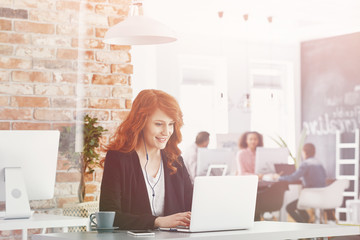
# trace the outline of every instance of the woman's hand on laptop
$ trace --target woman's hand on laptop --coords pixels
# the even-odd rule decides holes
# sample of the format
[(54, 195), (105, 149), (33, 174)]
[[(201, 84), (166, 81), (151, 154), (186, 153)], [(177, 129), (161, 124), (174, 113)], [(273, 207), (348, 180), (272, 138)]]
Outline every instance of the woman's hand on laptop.
[(177, 213), (172, 215), (161, 217), (157, 217), (155, 220), (154, 225), (157, 229), (157, 227), (170, 228), (180, 226), (189, 226), (190, 224), (191, 216), (191, 212), (180, 212), (182, 213)]

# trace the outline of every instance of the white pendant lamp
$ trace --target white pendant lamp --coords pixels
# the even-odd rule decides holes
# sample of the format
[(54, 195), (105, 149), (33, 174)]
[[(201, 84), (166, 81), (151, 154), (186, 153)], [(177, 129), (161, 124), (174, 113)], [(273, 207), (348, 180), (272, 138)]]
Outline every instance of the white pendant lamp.
[(160, 44), (172, 42), (177, 40), (176, 34), (172, 29), (156, 20), (145, 16), (138, 16), (138, 7), (139, 3), (133, 4), (130, 7), (130, 13), (128, 17), (123, 21), (111, 27), (106, 33), (103, 42), (108, 44), (119, 45), (147, 45)]

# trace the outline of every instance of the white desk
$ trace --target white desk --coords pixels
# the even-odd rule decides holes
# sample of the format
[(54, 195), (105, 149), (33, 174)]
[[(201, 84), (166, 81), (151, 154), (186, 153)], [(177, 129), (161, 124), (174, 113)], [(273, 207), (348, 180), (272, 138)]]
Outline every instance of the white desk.
[(47, 228), (65, 228), (64, 231), (67, 232), (67, 227), (80, 226), (84, 226), (89, 227), (89, 222), (88, 218), (75, 217), (55, 215), (45, 214), (33, 214), (32, 218), (26, 219), (7, 219), (9, 220), (0, 219), (0, 230), (13, 230), (22, 229), (22, 239), (27, 240), (27, 229), (42, 228), (42, 232), (45, 233)]
[(237, 239), (256, 240), (270, 240), (308, 238), (320, 237), (360, 235), (360, 226), (354, 226), (329, 225), (321, 224), (310, 224), (286, 222), (269, 222), (263, 221), (261, 222), (255, 222), (255, 226), (251, 229), (247, 230), (233, 231), (209, 232), (203, 233), (185, 233), (169, 232), (155, 231), (155, 237), (134, 237), (129, 235), (124, 231), (119, 231), (112, 233), (105, 233), (89, 232), (77, 233), (79, 232), (69, 233), (43, 234), (33, 235), (32, 240), (84, 240), (82, 239), (91, 240), (127, 240), (142, 239), (140, 240), (169, 239), (173, 240), (186, 239), (205, 240), (212, 239), (233, 240)]

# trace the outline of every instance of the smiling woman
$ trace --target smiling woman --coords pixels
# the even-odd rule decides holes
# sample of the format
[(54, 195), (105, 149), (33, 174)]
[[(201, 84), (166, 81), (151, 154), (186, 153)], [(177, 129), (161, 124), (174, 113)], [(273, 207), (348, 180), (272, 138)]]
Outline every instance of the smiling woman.
[(114, 226), (123, 229), (151, 229), (159, 227), (174, 227), (180, 225), (188, 226), (190, 222), (190, 214), (192, 195), (192, 185), (187, 171), (184, 165), (178, 146), (182, 138), (180, 130), (183, 124), (182, 113), (176, 99), (161, 90), (143, 90), (136, 96), (129, 115), (119, 127), (105, 148), (107, 152), (105, 160), (103, 177), (100, 196), (100, 211), (116, 211)]

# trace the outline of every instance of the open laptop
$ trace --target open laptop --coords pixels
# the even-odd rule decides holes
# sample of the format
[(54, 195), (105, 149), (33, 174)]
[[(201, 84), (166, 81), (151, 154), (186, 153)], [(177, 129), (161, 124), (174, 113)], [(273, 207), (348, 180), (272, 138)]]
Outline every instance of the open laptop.
[(258, 177), (254, 175), (249, 175), (247, 176), (204, 176), (196, 177), (194, 183), (194, 188), (191, 213), (191, 220), (189, 228), (180, 227), (176, 228), (160, 228), (160, 230), (187, 232), (196, 232), (215, 231), (232, 230), (247, 229), (252, 227), (254, 223), (254, 218), (258, 181)]

